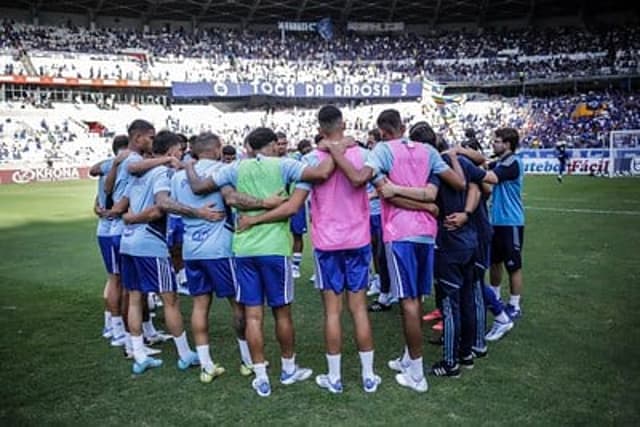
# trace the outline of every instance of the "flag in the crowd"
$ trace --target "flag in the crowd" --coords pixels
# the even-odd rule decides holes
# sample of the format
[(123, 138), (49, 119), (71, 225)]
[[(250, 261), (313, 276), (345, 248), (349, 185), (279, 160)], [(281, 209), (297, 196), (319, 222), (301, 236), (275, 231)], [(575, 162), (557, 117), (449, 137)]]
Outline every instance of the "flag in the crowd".
[(461, 107), (466, 101), (466, 96), (457, 94), (455, 95), (445, 95), (446, 85), (434, 81), (424, 80), (423, 85), (424, 90), (423, 95), (423, 101), (424, 105), (427, 109), (435, 112), (440, 118), (442, 128), (451, 140), (455, 140), (455, 134), (453, 130), (457, 125), (457, 118)]
[(463, 103), (465, 99), (463, 95), (445, 95), (446, 85), (433, 81), (428, 80), (424, 80), (423, 85), (424, 89), (423, 98), (426, 102), (431, 102), (437, 105), (442, 105), (459, 104)]
[(598, 101), (593, 101), (589, 102), (579, 102), (575, 107), (570, 117), (575, 120), (582, 118), (587, 118), (599, 116), (605, 114), (607, 110), (607, 105)]
[(327, 17), (320, 20), (317, 24), (317, 30), (320, 36), (325, 40), (331, 40), (333, 37), (333, 24), (330, 18)]
[(428, 81), (431, 91), (432, 94), (440, 96), (443, 95), (446, 88), (446, 85), (435, 82)]

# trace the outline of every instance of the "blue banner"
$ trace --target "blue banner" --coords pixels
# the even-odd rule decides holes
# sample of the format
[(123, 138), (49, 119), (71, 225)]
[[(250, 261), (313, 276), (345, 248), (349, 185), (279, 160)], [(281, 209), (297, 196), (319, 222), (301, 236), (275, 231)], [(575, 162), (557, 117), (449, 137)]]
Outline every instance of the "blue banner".
[(417, 98), (422, 96), (422, 82), (402, 83), (365, 83), (349, 84), (281, 83), (260, 82), (250, 83), (214, 82), (205, 83), (200, 82), (172, 82), (172, 96), (178, 98), (218, 98), (264, 96), (284, 98), (340, 98), (353, 99), (376, 98)]

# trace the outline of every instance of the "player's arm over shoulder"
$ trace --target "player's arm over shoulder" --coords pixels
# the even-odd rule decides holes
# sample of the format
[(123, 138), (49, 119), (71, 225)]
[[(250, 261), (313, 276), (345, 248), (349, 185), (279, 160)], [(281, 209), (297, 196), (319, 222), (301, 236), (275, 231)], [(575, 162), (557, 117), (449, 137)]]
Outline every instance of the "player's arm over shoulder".
[(517, 180), (521, 173), (521, 168), (520, 163), (514, 155), (513, 155), (503, 161), (497, 163), (495, 167), (486, 173), (484, 180), (485, 183), (495, 184), (506, 181)]
[[(217, 173), (213, 172), (204, 176), (199, 176), (195, 169), (195, 166), (193, 162), (187, 162), (185, 165), (185, 171), (191, 191), (195, 194), (200, 195), (204, 195), (212, 193), (219, 189), (217, 182), (223, 182), (222, 186), (226, 184), (224, 177), (228, 176), (229, 172), (226, 170), (236, 164), (229, 165), (218, 170)], [(214, 178), (214, 173), (218, 177)]]
[(330, 156), (313, 166), (308, 163), (303, 162), (293, 159), (282, 159), (290, 164), (282, 167), (293, 169), (296, 175), (298, 174), (297, 169), (301, 168), (299, 178), (293, 181), (322, 182), (328, 179), (335, 169), (335, 163)]
[(462, 191), (466, 189), (466, 178), (463, 170), (458, 158), (456, 150), (452, 150), (448, 152), (448, 155), (451, 165), (450, 167), (444, 160), (441, 154), (433, 147), (427, 146), (430, 151), (430, 172), (436, 174), (446, 183), (452, 188), (458, 191)]
[(289, 199), (275, 208), (256, 216), (240, 216), (238, 222), (238, 230), (241, 231), (245, 230), (259, 224), (269, 223), (282, 221), (292, 216), (303, 206), (309, 191), (301, 187), (297, 187), (289, 198)]
[(93, 177), (103, 176), (109, 172), (110, 168), (112, 162), (108, 159), (100, 161), (92, 166), (91, 167), (89, 171), (89, 175)]
[(165, 156), (145, 159), (138, 156), (138, 158), (132, 160), (127, 163), (127, 170), (130, 174), (138, 176), (142, 175), (148, 171), (158, 166), (163, 165), (170, 165), (177, 166), (179, 161), (173, 157), (169, 156)]

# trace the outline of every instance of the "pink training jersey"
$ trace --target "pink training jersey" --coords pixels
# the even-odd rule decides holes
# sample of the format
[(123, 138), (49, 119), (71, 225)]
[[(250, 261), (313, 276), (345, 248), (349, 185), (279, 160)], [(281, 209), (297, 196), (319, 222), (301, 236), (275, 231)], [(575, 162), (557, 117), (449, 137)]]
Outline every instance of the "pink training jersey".
[[(339, 250), (360, 248), (370, 243), (369, 203), (366, 186), (355, 188), (341, 170), (336, 169), (329, 179), (322, 184), (314, 185), (311, 196), (311, 214), (312, 222), (311, 237), (314, 248), (325, 251)], [(364, 166), (364, 157), (360, 147), (352, 146), (346, 150), (345, 156), (357, 170)], [(316, 155), (320, 163), (329, 156), (326, 152), (316, 150)]]
[[(388, 178), (396, 185), (411, 187), (422, 187), (426, 185), (429, 177), (429, 152), (422, 143), (406, 142), (399, 140), (394, 140), (386, 143), (390, 149), (393, 156), (393, 166), (388, 174)], [(411, 237), (426, 236), (435, 237), (437, 232), (437, 221), (432, 215), (424, 211), (407, 210), (395, 206), (382, 198), (382, 214), (383, 242), (401, 241)]]

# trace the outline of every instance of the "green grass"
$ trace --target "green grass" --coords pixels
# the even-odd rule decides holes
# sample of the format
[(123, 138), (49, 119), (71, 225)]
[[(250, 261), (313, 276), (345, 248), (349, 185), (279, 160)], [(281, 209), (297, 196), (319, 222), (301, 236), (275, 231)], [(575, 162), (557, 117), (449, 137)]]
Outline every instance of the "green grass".
[[(238, 357), (226, 302), (215, 301), (211, 317), (213, 355), (229, 372), (209, 385), (199, 384), (197, 371), (177, 372), (173, 344), (163, 346), (164, 367), (133, 379), (128, 362), (99, 336), (102, 325), (102, 290), (105, 278), (94, 235), (95, 223), (91, 210), (95, 182), (81, 182), (0, 187), (0, 425), (213, 425), (245, 424), (318, 425), (639, 425), (640, 391), (640, 287), (640, 180), (613, 180), (571, 177), (560, 187), (551, 177), (528, 178), (526, 183), (527, 225), (525, 240), (525, 316), (506, 338), (490, 347), (490, 355), (457, 380), (430, 379), (430, 391), (422, 396), (397, 386), (385, 362), (397, 355), (402, 343), (398, 310), (372, 316), (376, 345), (376, 366), (384, 381), (378, 393), (366, 396), (359, 384), (359, 364), (347, 316), (343, 365), (344, 395), (332, 396), (318, 389), (312, 380), (286, 388), (275, 380), (280, 367), (271, 318), (266, 325), (266, 345), (274, 391), (269, 399), (258, 398), (238, 371)], [(299, 362), (319, 372), (325, 371), (320, 298), (306, 279), (298, 281), (294, 309)], [(439, 359), (440, 349), (425, 343), (425, 358), (428, 364)], [(303, 277), (311, 275), (311, 261), (304, 260)], [(188, 298), (183, 300), (183, 314), (190, 313)]]

